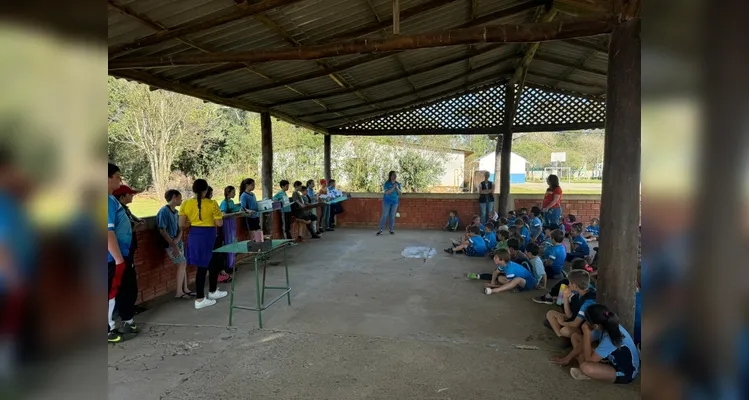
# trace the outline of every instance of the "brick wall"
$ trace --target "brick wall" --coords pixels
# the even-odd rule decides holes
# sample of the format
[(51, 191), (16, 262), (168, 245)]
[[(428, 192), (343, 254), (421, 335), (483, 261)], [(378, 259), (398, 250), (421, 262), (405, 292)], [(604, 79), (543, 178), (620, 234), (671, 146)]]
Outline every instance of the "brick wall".
[[(404, 194), (400, 201), (399, 210), (400, 216), (397, 220), (397, 227), (416, 229), (441, 229), (445, 224), (450, 210), (457, 210), (463, 228), (472, 216), (479, 213), (477, 194)], [(160, 296), (173, 294), (176, 288), (176, 267), (166, 255), (164, 249), (160, 247), (155, 226), (155, 218), (145, 218), (146, 224), (137, 230), (139, 246), (135, 258), (135, 267), (138, 274), (139, 295), (137, 303), (148, 301)], [(365, 227), (377, 229), (382, 211), (382, 195), (370, 193), (354, 193), (352, 198), (342, 203), (345, 212), (338, 216), (338, 226), (348, 226)], [(599, 215), (600, 205), (600, 196), (594, 195), (565, 195), (562, 204), (565, 214), (572, 213), (578, 216), (579, 221), (587, 222), (592, 217)], [(510, 198), (516, 209), (541, 204), (542, 195), (515, 195)], [(280, 214), (276, 212), (273, 219), (273, 237), (277, 239), (282, 237)], [(237, 218), (238, 240), (247, 240), (247, 234), (242, 218)], [(188, 281), (193, 283), (195, 275), (195, 267), (188, 267)], [(187, 240), (187, 232), (183, 239)]]

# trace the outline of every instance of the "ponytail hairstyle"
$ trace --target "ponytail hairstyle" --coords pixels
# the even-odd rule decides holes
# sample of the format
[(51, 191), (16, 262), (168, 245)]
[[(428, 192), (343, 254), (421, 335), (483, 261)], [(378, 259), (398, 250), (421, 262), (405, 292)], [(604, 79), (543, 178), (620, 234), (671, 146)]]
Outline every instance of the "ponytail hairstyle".
[(228, 205), (228, 201), (230, 200), (230, 193), (236, 189), (234, 187), (230, 185), (230, 186), (225, 187), (224, 192), (224, 199), (227, 203)]
[(246, 187), (249, 185), (253, 184), (256, 182), (251, 178), (247, 178), (243, 180), (242, 179), (240, 186), (240, 195), (246, 191)]
[(592, 325), (598, 325), (602, 327), (608, 335), (614, 345), (620, 347), (623, 339), (623, 335), (620, 331), (619, 325), (620, 327), (619, 317), (604, 305), (596, 303), (588, 306), (584, 312), (586, 321)]
[(203, 179), (198, 179), (193, 182), (192, 190), (196, 195), (199, 218), (202, 222), (201, 202), (202, 204), (202, 193), (208, 190), (209, 187), (207, 181)]

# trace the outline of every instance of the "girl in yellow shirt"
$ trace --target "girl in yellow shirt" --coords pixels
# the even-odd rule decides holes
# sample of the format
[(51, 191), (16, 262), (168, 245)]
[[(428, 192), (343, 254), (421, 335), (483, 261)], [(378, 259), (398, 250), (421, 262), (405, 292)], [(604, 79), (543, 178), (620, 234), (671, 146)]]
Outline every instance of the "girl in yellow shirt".
[[(223, 226), (223, 215), (217, 203), (213, 200), (206, 198), (209, 187), (207, 182), (203, 179), (194, 180), (192, 189), (196, 197), (183, 202), (179, 212), (179, 226), (184, 229), (189, 228), (186, 252), (187, 264), (197, 266), (196, 281), (196, 288), (197, 296), (194, 308), (199, 309), (210, 306), (215, 304), (217, 299), (227, 296), (227, 292), (217, 290), (218, 276), (222, 266), (217, 263), (210, 264), (213, 253), (214, 246), (217, 236), (217, 227)], [(208, 273), (209, 292), (206, 298), (204, 291), (206, 275)]]

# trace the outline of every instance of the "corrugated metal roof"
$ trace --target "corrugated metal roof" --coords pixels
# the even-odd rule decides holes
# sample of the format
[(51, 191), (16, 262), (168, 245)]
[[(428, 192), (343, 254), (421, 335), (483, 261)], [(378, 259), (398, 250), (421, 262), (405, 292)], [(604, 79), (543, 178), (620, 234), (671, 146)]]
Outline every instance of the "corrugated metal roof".
[[(249, 66), (232, 64), (162, 67), (142, 70), (154, 78), (147, 83), (157, 87), (175, 85), (215, 94), (214, 102), (223, 98), (247, 103), (249, 108), (262, 105), (290, 117), (303, 116), (294, 122), (331, 126), (349, 120), (359, 120), (399, 106), (408, 106), (420, 101), (429, 101), (491, 82), (499, 82), (516, 65), (525, 47), (517, 44), (497, 45), (478, 44), (405, 51), (374, 60), (360, 55), (347, 55), (312, 61), (274, 61)], [(391, 36), (392, 0), (302, 0), (264, 12), (259, 16), (248, 16), (185, 36), (116, 55), (125, 58), (278, 49), (327, 43), (380, 23), (382, 27), (357, 35), (363, 38), (386, 38)], [(583, 93), (598, 95), (605, 92), (606, 77), (590, 71), (607, 71), (607, 55), (599, 50), (607, 44), (607, 35), (578, 39), (576, 44), (566, 41), (542, 43), (530, 67), (527, 82)], [(112, 0), (118, 4), (161, 26), (173, 28), (237, 12), (242, 7), (232, 0)], [(444, 0), (443, 4), (401, 20), (401, 34), (406, 35), (458, 28), (471, 23), (473, 0)], [(108, 42), (110, 46), (123, 45), (159, 32), (147, 22), (110, 6), (108, 13)], [(475, 14), (479, 17), (525, 3), (530, 0), (478, 0)], [(480, 25), (532, 22), (541, 10), (535, 7)], [(434, 0), (400, 0), (401, 11), (433, 4)], [(331, 74), (325, 72), (351, 62), (362, 62)], [(566, 66), (544, 61), (544, 58), (565, 60)], [(472, 57), (470, 64), (467, 58), (476, 52), (482, 53)], [(221, 72), (213, 75), (206, 74), (217, 70)]]

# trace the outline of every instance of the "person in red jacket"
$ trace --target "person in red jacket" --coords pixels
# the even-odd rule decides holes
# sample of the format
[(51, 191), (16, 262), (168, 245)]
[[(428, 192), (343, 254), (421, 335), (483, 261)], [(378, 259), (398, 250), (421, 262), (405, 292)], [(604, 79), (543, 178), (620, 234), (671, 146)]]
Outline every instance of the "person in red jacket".
[(559, 222), (562, 214), (561, 202), (562, 198), (562, 190), (559, 184), (559, 177), (553, 174), (548, 176), (547, 181), (548, 187), (544, 196), (542, 210), (543, 215), (544, 213), (544, 225), (553, 229), (557, 229)]

